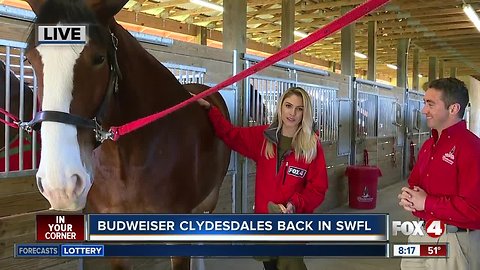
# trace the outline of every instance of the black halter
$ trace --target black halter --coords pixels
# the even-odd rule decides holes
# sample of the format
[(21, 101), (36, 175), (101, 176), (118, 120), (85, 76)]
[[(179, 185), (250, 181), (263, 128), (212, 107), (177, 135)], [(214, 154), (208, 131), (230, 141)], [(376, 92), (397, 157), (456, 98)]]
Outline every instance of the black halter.
[(110, 69), (109, 76), (109, 81), (106, 94), (94, 118), (93, 119), (89, 119), (76, 115), (59, 111), (38, 111), (32, 121), (20, 123), (19, 126), (28, 132), (40, 130), (41, 123), (45, 121), (62, 123), (82, 128), (92, 129), (95, 133), (96, 141), (100, 143), (108, 139), (113, 139), (113, 134), (102, 129), (101, 124), (105, 114), (108, 104), (110, 101), (113, 94), (118, 92), (118, 80), (122, 77), (118, 63), (116, 54), (118, 41), (114, 34), (110, 32), (113, 48), (113, 53), (108, 56), (108, 60)]

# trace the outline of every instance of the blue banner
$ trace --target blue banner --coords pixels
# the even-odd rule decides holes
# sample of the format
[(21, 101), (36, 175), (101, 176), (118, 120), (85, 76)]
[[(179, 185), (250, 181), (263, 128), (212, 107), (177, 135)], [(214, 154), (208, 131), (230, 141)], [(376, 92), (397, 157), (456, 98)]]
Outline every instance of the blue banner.
[[(94, 244), (51, 245), (37, 244), (19, 244), (15, 246), (15, 257), (114, 257), (158, 257), (181, 256), (233, 257), (272, 256), (304, 256), (327, 257), (387, 257), (388, 253), (388, 244), (384, 243), (369, 243), (367, 244), (313, 244), (309, 245), (301, 244), (221, 244), (188, 245), (182, 244), (177, 245), (155, 244), (131, 244), (127, 245), (123, 244), (104, 244), (106, 245)], [(62, 253), (55, 255), (49, 253), (39, 252), (39, 250), (43, 250), (48, 247), (55, 248)], [(26, 252), (25, 248), (37, 250), (34, 252)]]
[(305, 241), (309, 242), (322, 241), (387, 241), (387, 215), (383, 214), (320, 214), (302, 215), (270, 214), (266, 215), (252, 214), (189, 214), (185, 215), (173, 214), (90, 214), (88, 218), (88, 232), (87, 239), (91, 241), (173, 241), (194, 242), (199, 241), (203, 242), (218, 241), (273, 241), (286, 242)]
[(60, 247), (59, 245), (49, 244), (15, 244), (14, 249), (14, 256), (17, 257), (59, 257), (60, 255)]
[(61, 245), (61, 256), (64, 257), (103, 257), (104, 255), (104, 249), (105, 251), (104, 245), (91, 245), (72, 244), (68, 245)]

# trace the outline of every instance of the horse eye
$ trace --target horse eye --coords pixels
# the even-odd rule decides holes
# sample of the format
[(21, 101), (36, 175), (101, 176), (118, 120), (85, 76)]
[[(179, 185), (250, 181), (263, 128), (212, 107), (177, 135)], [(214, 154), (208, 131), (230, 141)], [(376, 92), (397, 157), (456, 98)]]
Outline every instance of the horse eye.
[(93, 64), (95, 65), (99, 65), (103, 63), (104, 63), (105, 59), (105, 56), (103, 55), (96, 55), (93, 60)]

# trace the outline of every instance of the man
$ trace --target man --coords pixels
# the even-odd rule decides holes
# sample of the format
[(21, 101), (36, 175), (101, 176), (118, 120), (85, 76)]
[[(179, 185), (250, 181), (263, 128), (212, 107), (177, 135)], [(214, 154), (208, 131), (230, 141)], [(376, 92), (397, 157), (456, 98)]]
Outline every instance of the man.
[(432, 238), (428, 236), (409, 236), (409, 242), (447, 242), (449, 246), (449, 258), (403, 259), (401, 265), (402, 269), (453, 269), (457, 270), (468, 269), (480, 269), (480, 139), (466, 128), (466, 123), (462, 119), (469, 100), (467, 88), (463, 82), (454, 78), (445, 78), (432, 81), (425, 94), (422, 113), (426, 115), (428, 127), (432, 129), (432, 136), (423, 145), (419, 153), (418, 160), (414, 167), (408, 180), (409, 187), (403, 187), (398, 197), (403, 208), (422, 220), (440, 220), (447, 224), (447, 231), (439, 238)]

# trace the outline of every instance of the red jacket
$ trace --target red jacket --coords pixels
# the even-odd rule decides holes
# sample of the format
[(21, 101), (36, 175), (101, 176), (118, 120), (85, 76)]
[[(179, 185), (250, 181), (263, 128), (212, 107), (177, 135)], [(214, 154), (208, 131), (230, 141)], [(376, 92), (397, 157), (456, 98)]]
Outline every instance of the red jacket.
[[(269, 201), (280, 204), (286, 205), (289, 201), (294, 205), (297, 213), (311, 213), (321, 204), (324, 199), (328, 184), (326, 165), (323, 150), (320, 143), (318, 143), (317, 154), (316, 158), (309, 164), (302, 160), (296, 161), (293, 150), (286, 154), (277, 172), (277, 156), (269, 159), (265, 158), (264, 149), (267, 139), (273, 140), (265, 135), (268, 125), (249, 127), (235, 127), (229, 121), (225, 119), (221, 113), (216, 107), (212, 106), (209, 112), (209, 117), (214, 127), (217, 136), (223, 140), (227, 145), (235, 151), (251, 159), (256, 162), (255, 209), (255, 213), (268, 213), (267, 205)], [(275, 153), (276, 156), (276, 146), (274, 147)], [(277, 140), (273, 139), (275, 144)]]
[(418, 160), (413, 169), (408, 181), (411, 187), (418, 186), (425, 190), (427, 194), (424, 211), (412, 212), (417, 216), (425, 220), (434, 219), (439, 219), (448, 224), (470, 229), (480, 229), (480, 160), (478, 156), (480, 152), (480, 139), (466, 128), (466, 123), (462, 121), (442, 131), (441, 135), (437, 142), (438, 134), (437, 130), (432, 130), (432, 137), (424, 143), (419, 153)]

